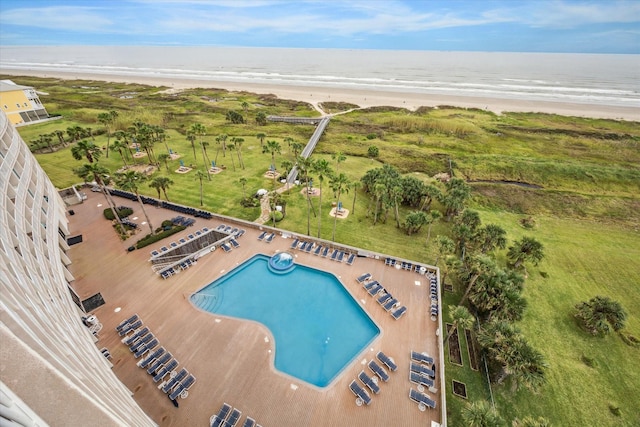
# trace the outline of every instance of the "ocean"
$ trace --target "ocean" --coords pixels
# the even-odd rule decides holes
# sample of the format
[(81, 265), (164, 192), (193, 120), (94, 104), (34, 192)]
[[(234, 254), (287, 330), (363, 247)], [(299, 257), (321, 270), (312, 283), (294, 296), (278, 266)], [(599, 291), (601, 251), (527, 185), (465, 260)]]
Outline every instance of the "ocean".
[(632, 107), (640, 107), (640, 55), (528, 53), (412, 51), (367, 50), (211, 47), (107, 46), (0, 46), (0, 70), (28, 69), (41, 72), (56, 71), (212, 81), (338, 88), (496, 98)]

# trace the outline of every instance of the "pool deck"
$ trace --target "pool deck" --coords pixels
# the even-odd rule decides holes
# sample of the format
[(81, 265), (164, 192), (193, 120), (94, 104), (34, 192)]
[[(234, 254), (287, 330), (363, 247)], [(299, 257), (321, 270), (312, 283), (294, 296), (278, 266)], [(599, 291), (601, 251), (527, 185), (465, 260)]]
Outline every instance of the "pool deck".
[[(208, 426), (210, 417), (226, 402), (242, 411), (240, 426), (248, 415), (264, 426), (428, 426), (441, 420), (440, 372), (436, 380), (437, 393), (426, 393), (437, 402), (437, 408), (420, 411), (417, 404), (409, 399), (409, 389), (418, 387), (409, 381), (410, 351), (426, 352), (436, 359), (436, 365), (441, 367), (436, 332), (439, 322), (430, 320), (429, 279), (416, 273), (385, 266), (383, 260), (357, 258), (352, 266), (298, 250), (292, 251), (298, 263), (334, 273), (382, 330), (380, 334), (328, 387), (321, 389), (275, 371), (273, 364), (274, 343), (268, 330), (260, 324), (210, 314), (196, 309), (189, 301), (189, 295), (258, 253), (268, 255), (289, 250), (292, 240), (277, 235), (271, 243), (257, 240), (260, 230), (243, 226), (247, 233), (238, 239), (240, 247), (226, 253), (219, 249), (205, 256), (190, 268), (164, 280), (154, 273), (148, 260), (151, 251), (204, 227), (215, 228), (221, 223), (237, 226), (228, 221), (196, 219), (195, 225), (169, 238), (148, 247), (130, 252), (125, 250), (149, 230), (144, 224), (139, 235), (123, 242), (118, 239), (102, 212), (107, 205), (101, 194), (88, 192), (88, 198), (83, 204), (71, 206), (76, 215), (68, 216), (71, 236), (82, 234), (83, 242), (70, 248), (68, 255), (73, 262), (69, 268), (76, 280), (71, 284), (82, 300), (101, 292), (106, 303), (92, 312), (104, 326), (96, 344), (98, 348), (107, 347), (112, 355), (113, 371), (132, 392), (135, 400), (159, 426)], [(134, 313), (138, 314), (163, 346), (197, 379), (186, 399), (178, 399), (179, 408), (175, 407), (144, 370), (136, 366), (137, 361), (114, 330), (117, 324)], [(349, 385), (363, 369), (372, 375), (365, 363), (374, 358), (379, 349), (394, 359), (399, 369), (390, 373), (390, 381), (380, 383), (381, 393), (372, 396), (372, 405), (357, 407)], [(409, 309), (401, 319), (395, 320), (356, 282), (356, 278), (367, 271)], [(165, 209), (145, 206), (154, 226), (180, 214)], [(144, 218), (138, 203), (115, 197), (116, 203), (134, 208), (134, 222), (141, 223)]]

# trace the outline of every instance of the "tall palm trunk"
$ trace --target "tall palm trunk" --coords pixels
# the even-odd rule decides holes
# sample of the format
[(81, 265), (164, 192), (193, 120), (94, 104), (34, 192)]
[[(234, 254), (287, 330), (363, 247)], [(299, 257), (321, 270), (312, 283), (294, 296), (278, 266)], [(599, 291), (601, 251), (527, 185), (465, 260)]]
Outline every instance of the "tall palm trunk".
[(145, 216), (147, 223), (148, 227), (149, 225), (150, 233), (153, 234), (154, 234), (154, 230), (148, 215), (144, 207), (144, 205), (140, 196), (138, 192), (136, 191), (135, 193), (137, 197), (137, 199)]

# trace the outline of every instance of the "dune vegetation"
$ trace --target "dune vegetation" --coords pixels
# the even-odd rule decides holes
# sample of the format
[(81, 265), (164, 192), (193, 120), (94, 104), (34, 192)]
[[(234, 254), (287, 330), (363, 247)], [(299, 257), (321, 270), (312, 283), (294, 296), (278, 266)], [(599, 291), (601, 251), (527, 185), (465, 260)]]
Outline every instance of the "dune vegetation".
[[(359, 109), (334, 116), (310, 159), (325, 168), (311, 168), (308, 175), (323, 192), (320, 220), (316, 215), (320, 199), (312, 198), (313, 213), (299, 185), (281, 195), (286, 214), (277, 227), (343, 243), (426, 263), (437, 264), (451, 289), (444, 293), (444, 320), (454, 322), (448, 307), (460, 304), (467, 289), (470, 297), (464, 301), (476, 318), (472, 335), (486, 341), (486, 333), (497, 318), (516, 326), (528, 349), (540, 357), (531, 371), (496, 360), (489, 345), (484, 346), (487, 364), (471, 370), (465, 333), (459, 329), (462, 366), (446, 361), (448, 425), (467, 425), (471, 402), (485, 401), (494, 406), (504, 425), (526, 417), (543, 417), (556, 426), (631, 426), (640, 424), (640, 410), (636, 396), (640, 386), (640, 317), (640, 262), (640, 123), (531, 113), (508, 113), (497, 115), (486, 111), (443, 106), (412, 111), (394, 108)], [(212, 160), (224, 171), (203, 179), (203, 209), (252, 221), (260, 216), (260, 207), (242, 206), (260, 188), (271, 190), (283, 185), (265, 176), (275, 158), (276, 171), (285, 173), (315, 130), (313, 126), (266, 122), (267, 115), (315, 117), (317, 112), (305, 103), (257, 94), (210, 89), (194, 89), (177, 92), (143, 85), (1, 76), (48, 93), (40, 97), (49, 112), (61, 119), (18, 128), (54, 184), (61, 189), (83, 181), (73, 171), (85, 162), (73, 159), (70, 128), (86, 129), (80, 140), (91, 141), (102, 150), (97, 161), (112, 172), (135, 163), (128, 152), (105, 148), (138, 123), (162, 129), (164, 135), (149, 153), (136, 160), (144, 170), (153, 156), (154, 177), (163, 176), (173, 181), (160, 198), (200, 208), (200, 181), (194, 172), (182, 174), (176, 172), (181, 165), (204, 171)], [(581, 328), (574, 316), (576, 305), (602, 295), (620, 303), (627, 315), (624, 329), (596, 337)], [(518, 307), (507, 310), (489, 310), (479, 288), (497, 277), (507, 277), (509, 295)], [(526, 237), (541, 243), (543, 255), (539, 262), (514, 263), (513, 248)], [(334, 222), (328, 213), (337, 199), (338, 175), (345, 175), (339, 198), (350, 216)], [(417, 205), (403, 200), (402, 183), (421, 188)], [(400, 177), (368, 183), (363, 178), (373, 169)], [(505, 240), (487, 246), (482, 243), (492, 225)], [(453, 379), (467, 386), (467, 400), (451, 394)], [(452, 181), (468, 194), (454, 210)], [(325, 110), (335, 113), (356, 107), (332, 102)], [(427, 219), (409, 235), (408, 227), (423, 212)], [(142, 183), (140, 193), (158, 198), (157, 190)], [(159, 157), (169, 150), (182, 156), (174, 161)], [(114, 121), (98, 120), (99, 115), (115, 110)], [(193, 137), (194, 123), (204, 125), (204, 131)], [(455, 245), (448, 250), (444, 236)]]

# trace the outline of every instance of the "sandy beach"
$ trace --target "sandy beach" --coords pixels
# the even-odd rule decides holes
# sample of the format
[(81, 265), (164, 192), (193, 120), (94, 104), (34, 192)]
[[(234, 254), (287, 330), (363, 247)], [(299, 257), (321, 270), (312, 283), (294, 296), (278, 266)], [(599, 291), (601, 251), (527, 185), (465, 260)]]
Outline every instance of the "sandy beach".
[(378, 106), (390, 106), (414, 110), (422, 106), (435, 107), (442, 105), (484, 109), (499, 114), (505, 112), (536, 112), (581, 117), (600, 118), (633, 121), (640, 121), (640, 108), (592, 104), (584, 104), (515, 99), (441, 95), (382, 90), (365, 90), (291, 85), (259, 84), (181, 78), (177, 79), (158, 78), (145, 76), (96, 73), (85, 73), (50, 71), (45, 72), (26, 69), (0, 69), (0, 73), (15, 76), (27, 76), (68, 79), (94, 80), (125, 83), (135, 83), (153, 86), (163, 86), (177, 90), (195, 88), (218, 88), (233, 91), (244, 91), (262, 94), (273, 94), (283, 99), (289, 99), (307, 102), (316, 106), (323, 102), (347, 102), (364, 108)]

